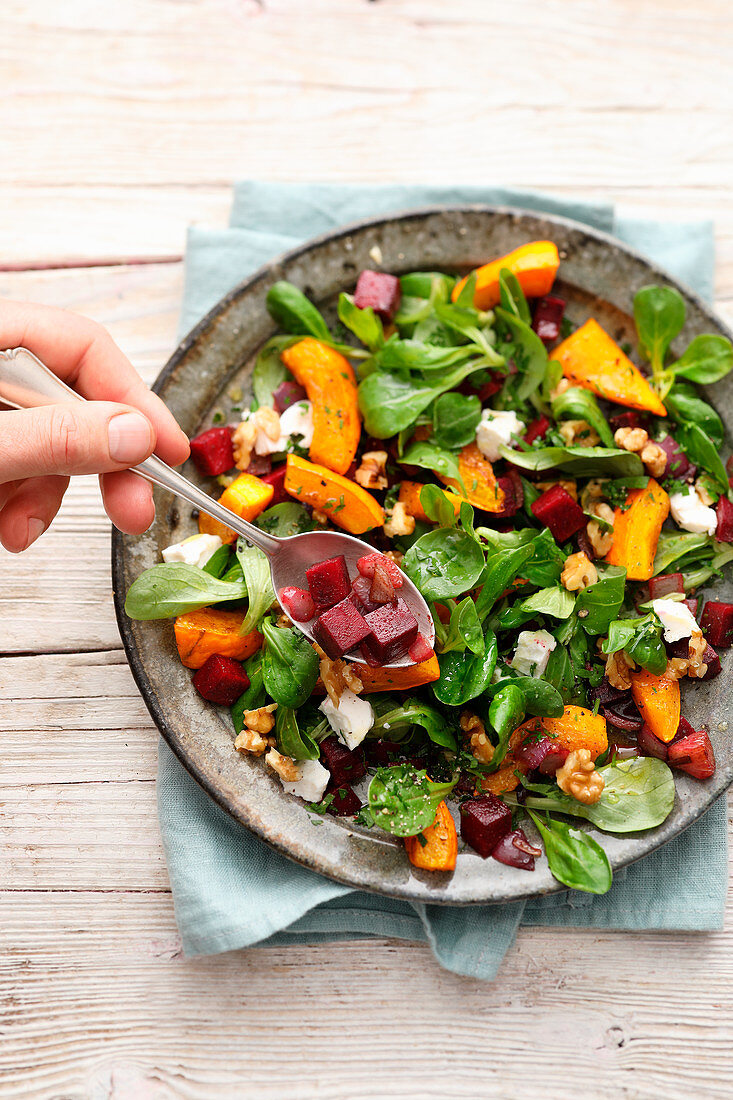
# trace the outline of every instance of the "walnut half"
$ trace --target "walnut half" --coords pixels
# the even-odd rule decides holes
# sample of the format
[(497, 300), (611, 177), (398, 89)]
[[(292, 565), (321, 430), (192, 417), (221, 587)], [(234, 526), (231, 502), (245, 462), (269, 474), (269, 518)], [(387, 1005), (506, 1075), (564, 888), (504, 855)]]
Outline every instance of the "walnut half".
[(579, 591), (594, 583), (599, 579), (597, 569), (584, 552), (579, 552), (566, 557), (561, 577), (561, 583), (567, 591)]
[(561, 790), (585, 805), (590, 805), (598, 803), (605, 785), (603, 778), (596, 770), (594, 762), (589, 749), (579, 749), (571, 752), (562, 766), (556, 773), (556, 780)]

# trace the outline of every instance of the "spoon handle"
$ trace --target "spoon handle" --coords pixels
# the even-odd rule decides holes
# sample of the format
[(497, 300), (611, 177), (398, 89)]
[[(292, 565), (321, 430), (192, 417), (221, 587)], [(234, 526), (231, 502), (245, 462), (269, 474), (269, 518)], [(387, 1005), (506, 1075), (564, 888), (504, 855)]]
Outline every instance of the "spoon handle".
[[(0, 352), (0, 401), (19, 409), (72, 401), (86, 400), (61, 380), (32, 353), (23, 347)], [(131, 471), (187, 501), (195, 508), (208, 514), (246, 538), (270, 557), (280, 548), (282, 540), (266, 533), (220, 504), (154, 454)]]

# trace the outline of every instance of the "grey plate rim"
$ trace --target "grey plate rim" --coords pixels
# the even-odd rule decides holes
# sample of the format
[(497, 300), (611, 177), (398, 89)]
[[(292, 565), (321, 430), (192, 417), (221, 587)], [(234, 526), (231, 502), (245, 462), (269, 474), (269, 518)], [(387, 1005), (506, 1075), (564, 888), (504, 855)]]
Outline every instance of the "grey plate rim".
[[(518, 888), (505, 895), (479, 896), (450, 896), (450, 889), (431, 891), (430, 885), (412, 875), (403, 883), (368, 881), (333, 866), (328, 867), (275, 837), (265, 824), (230, 804), (216, 783), (215, 778), (189, 758), (168, 721), (137, 645), (130, 619), (125, 615), (123, 587), (126, 537), (112, 527), (111, 563), (114, 607), (121, 639), (134, 679), (153, 721), (178, 760), (206, 793), (221, 809), (283, 856), (340, 884), (388, 897), (423, 903), (446, 905), (481, 905), (530, 900), (567, 890), (564, 885), (556, 881), (542, 889)], [(440, 214), (506, 216), (521, 220), (540, 221), (582, 234), (622, 253), (646, 267), (651, 275), (675, 287), (733, 342), (733, 332), (696, 291), (643, 254), (607, 232), (564, 216), (512, 206), (475, 203), (429, 204), (362, 219), (320, 234), (274, 257), (228, 291), (181, 340), (151, 387), (158, 394), (183, 360), (204, 336), (225, 309), (260, 282), (277, 275), (280, 269), (322, 245), (344, 239), (356, 233), (390, 223), (416, 221)], [(681, 835), (702, 816), (733, 781), (733, 763), (726, 769), (719, 768), (712, 780), (706, 782), (707, 801), (675, 822), (674, 829), (664, 830), (664, 826), (638, 834), (622, 834), (639, 845), (625, 855), (610, 859), (614, 871), (627, 867)], [(432, 874), (430, 881), (443, 887), (450, 876)], [(612, 836), (596, 830), (601, 839)]]

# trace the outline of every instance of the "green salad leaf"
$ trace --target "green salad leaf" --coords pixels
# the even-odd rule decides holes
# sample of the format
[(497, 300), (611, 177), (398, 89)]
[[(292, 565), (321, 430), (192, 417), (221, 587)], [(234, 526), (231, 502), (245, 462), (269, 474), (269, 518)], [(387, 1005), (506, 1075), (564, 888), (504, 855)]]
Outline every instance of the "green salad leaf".
[(408, 730), (417, 725), (423, 729), (431, 741), (439, 746), (453, 751), (457, 749), (456, 739), (449, 722), (440, 711), (417, 698), (409, 698), (401, 705), (393, 706), (389, 709), (382, 709), (369, 732), (370, 737), (384, 737), (390, 740), (396, 739), (396, 735)]
[(530, 816), (542, 838), (550, 869), (554, 877), (570, 888), (596, 894), (606, 894), (612, 885), (612, 872), (608, 858), (602, 847), (589, 834), (548, 816), (543, 820), (529, 809)]
[(384, 334), (382, 321), (371, 308), (362, 309), (356, 306), (353, 296), (345, 293), (341, 293), (338, 302), (338, 316), (343, 325), (355, 334), (360, 341), (373, 352), (377, 352), (384, 342)]
[(433, 404), (433, 439), (438, 446), (445, 449), (460, 448), (474, 441), (476, 428), (481, 418), (481, 404), (478, 397), (453, 392), (440, 395)]
[(244, 635), (258, 629), (260, 622), (275, 602), (275, 594), (271, 579), (270, 566), (268, 560), (262, 551), (246, 543), (243, 539), (238, 539), (236, 552), (247, 589), (249, 602), (246, 614), (239, 632)]
[(576, 614), (584, 629), (588, 634), (595, 635), (604, 634), (612, 621), (616, 618), (624, 601), (626, 582), (626, 569), (614, 566), (607, 566), (597, 581), (583, 589), (578, 594), (575, 605)]
[(423, 535), (408, 550), (402, 563), (402, 569), (429, 602), (463, 595), (476, 586), (484, 568), (484, 554), (478, 543), (466, 532), (456, 529), (441, 528)]
[(149, 568), (135, 580), (128, 591), (125, 603), (125, 612), (133, 620), (150, 620), (172, 618), (207, 606), (225, 602), (244, 600), (247, 596), (247, 585), (242, 582), (229, 582), (215, 577), (196, 566), (180, 563), (160, 563)]
[(308, 638), (296, 629), (275, 627), (269, 620), (263, 620), (261, 627), (264, 638), (262, 669), (263, 680), (267, 693), (279, 706), (297, 708), (306, 702), (312, 693), (319, 675), (319, 659)]
[(275, 715), (275, 732), (278, 750), (283, 754), (292, 758), (297, 761), (311, 759), (318, 760), (320, 753), (317, 743), (306, 733), (300, 730), (295, 710), (285, 705), (278, 705)]
[(297, 287), (286, 281), (277, 281), (269, 290), (266, 299), (266, 306), (272, 318), (285, 332), (306, 336), (312, 336), (320, 340), (331, 341), (332, 337), (328, 327), (321, 313)]
[(603, 445), (608, 448), (614, 448), (614, 437), (610, 427), (598, 404), (596, 397), (588, 390), (577, 387), (571, 387), (552, 399), (552, 415), (556, 420), (573, 419), (584, 420), (595, 430)]
[(401, 764), (387, 768), (379, 768), (371, 780), (368, 791), (368, 803), (375, 825), (394, 835), (404, 837), (416, 835), (433, 824), (439, 803), (449, 796), (456, 782), (434, 783), (428, 777), (425, 771), (417, 769), (409, 764)]
[(487, 630), (484, 637), (484, 649), (483, 653), (469, 655), (464, 652), (454, 651), (439, 655), (440, 678), (431, 685), (433, 693), (438, 701), (448, 706), (460, 706), (484, 693), (491, 682), (497, 659), (497, 641), (493, 631)]
[(527, 451), (516, 451), (502, 445), (500, 449), (501, 454), (515, 465), (524, 469), (538, 471), (558, 469), (577, 477), (622, 478), (643, 476), (644, 469), (639, 455), (624, 450), (596, 447), (565, 447), (553, 446)]

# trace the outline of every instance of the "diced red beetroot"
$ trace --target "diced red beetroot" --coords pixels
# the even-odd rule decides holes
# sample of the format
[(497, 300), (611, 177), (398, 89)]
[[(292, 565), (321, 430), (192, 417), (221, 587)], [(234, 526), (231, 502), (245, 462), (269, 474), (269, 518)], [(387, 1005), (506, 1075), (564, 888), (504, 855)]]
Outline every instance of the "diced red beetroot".
[(403, 655), (416, 638), (418, 630), (418, 622), (405, 602), (400, 597), (395, 604), (387, 604), (365, 615), (364, 619), (371, 633), (364, 641), (362, 651), (370, 654), (372, 658), (384, 664)]
[(315, 614), (315, 604), (309, 592), (295, 586), (286, 586), (279, 592), (280, 601), (287, 615), (295, 622), (308, 622)]
[(283, 381), (276, 389), (273, 394), (273, 404), (275, 409), (278, 414), (282, 414), (286, 409), (296, 403), (307, 399), (307, 394), (305, 388), (293, 381)]
[(690, 722), (684, 717), (684, 716), (680, 716), (679, 722), (677, 730), (673, 739), (669, 744), (676, 742), (696, 732)]
[(556, 296), (548, 295), (537, 300), (533, 314), (532, 327), (540, 338), (548, 347), (559, 341), (561, 324), (566, 304), (564, 300)]
[(628, 410), (610, 417), (609, 420), (609, 425), (614, 432), (620, 428), (648, 428), (649, 420), (648, 416), (643, 412), (636, 410)]
[(549, 528), (554, 538), (560, 542), (564, 542), (581, 529), (587, 522), (584, 512), (580, 506), (562, 486), (556, 484), (544, 492), (531, 506), (532, 513)]
[(419, 664), (432, 658), (435, 652), (422, 634), (418, 633), (414, 641), (408, 649), (408, 655), (414, 663)]
[(310, 592), (318, 611), (323, 610), (341, 602), (349, 595), (351, 586), (344, 555), (339, 556), (319, 562), (305, 570)]
[(376, 565), (378, 563), (384, 567), (388, 573), (394, 587), (399, 588), (403, 586), (404, 579), (400, 570), (396, 563), (384, 555), (375, 552), (374, 554), (366, 555), (357, 561), (357, 568), (360, 574), (371, 579), (374, 575)]
[(348, 598), (319, 615), (313, 627), (314, 636), (331, 659), (338, 659), (364, 641), (370, 635), (371, 627), (351, 600)]
[(708, 734), (704, 729), (692, 733), (682, 739), (673, 741), (668, 747), (668, 761), (670, 765), (686, 772), (695, 778), (702, 779), (710, 778), (715, 773), (716, 763), (713, 748)]
[(361, 309), (370, 308), (386, 322), (391, 321), (399, 307), (401, 299), (401, 288), (399, 278), (391, 274), (367, 270), (361, 272), (358, 278), (354, 295), (354, 304)]
[(370, 600), (375, 603), (379, 604), (392, 603), (396, 598), (396, 592), (389, 573), (381, 563), (377, 562), (371, 582), (370, 587)]
[(404, 751), (402, 745), (396, 742), (381, 738), (374, 740), (368, 740), (365, 744), (365, 751), (366, 757), (370, 765), (380, 767), (386, 767), (398, 762), (403, 755)]
[(672, 574), (664, 574), (651, 578), (648, 582), (649, 595), (650, 599), (655, 599), (663, 597), (671, 593), (684, 593), (684, 583), (682, 573), (674, 573)]
[(498, 487), (504, 492), (504, 504), (501, 512), (492, 513), (493, 520), (513, 517), (522, 506), (524, 499), (524, 491), (520, 476), (514, 467), (509, 467), (507, 473), (497, 478)]
[(675, 439), (668, 434), (659, 442), (659, 446), (666, 452), (668, 459), (664, 473), (665, 477), (688, 482), (694, 480), (697, 473), (697, 467), (691, 463)]
[(703, 663), (707, 666), (705, 673), (701, 678), (703, 680), (709, 680), (714, 678), (721, 673), (721, 666), (720, 657), (712, 646), (706, 642), (706, 648), (702, 655)]
[(716, 505), (717, 525), (715, 536), (716, 540), (728, 543), (733, 542), (733, 504), (727, 496), (721, 496)]
[(362, 805), (359, 798), (350, 786), (344, 785), (329, 792), (333, 797), (327, 811), (335, 816), (355, 816), (360, 810)]
[(270, 472), (261, 476), (262, 481), (273, 486), (274, 492), (273, 496), (268, 507), (271, 507), (277, 504), (292, 500), (290, 494), (285, 490), (284, 485), (287, 467), (283, 464)]
[(529, 444), (540, 438), (544, 438), (550, 426), (550, 422), (548, 418), (543, 415), (532, 421), (527, 428), (524, 437), (524, 441)]
[(711, 646), (722, 648), (730, 647), (733, 642), (733, 604), (719, 601), (706, 601), (701, 620), (701, 626), (706, 639)]
[(696, 619), (699, 612), (701, 599), (698, 597), (686, 597), (682, 602), (691, 612)]
[(250, 681), (241, 664), (230, 657), (214, 654), (208, 658), (204, 665), (193, 676), (193, 685), (202, 697), (208, 701), (219, 705), (230, 706), (250, 687)]
[(350, 598), (357, 608), (362, 614), (375, 610), (382, 604), (372, 601), (370, 594), (372, 581), (366, 577), (359, 574), (352, 583), (352, 592)]
[(668, 745), (660, 739), (656, 737), (646, 723), (643, 723), (637, 734), (637, 740), (638, 748), (642, 755), (654, 757), (664, 761), (667, 761), (668, 749)]
[(217, 476), (233, 468), (234, 464), (234, 457), (231, 430), (227, 427), (215, 427), (204, 432), (190, 441), (191, 457), (200, 473), (205, 476)]
[(266, 475), (270, 475), (272, 468), (272, 461), (269, 455), (262, 456), (252, 453), (249, 464), (243, 472), (262, 478)]
[(541, 855), (541, 849), (531, 846), (521, 827), (506, 834), (498, 843), (491, 854), (493, 858), (502, 863), (522, 870), (535, 871), (535, 859)]
[(342, 787), (356, 782), (366, 774), (366, 766), (362, 752), (350, 750), (334, 735), (326, 738), (319, 745), (323, 762), (331, 775), (331, 784), (335, 787)]
[(461, 836), (483, 859), (488, 858), (493, 852), (501, 839), (511, 831), (512, 815), (508, 806), (492, 793), (481, 797), (464, 801), (460, 808), (460, 818)]

